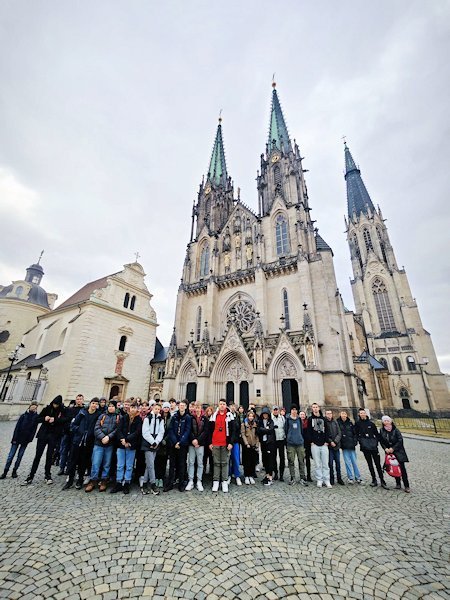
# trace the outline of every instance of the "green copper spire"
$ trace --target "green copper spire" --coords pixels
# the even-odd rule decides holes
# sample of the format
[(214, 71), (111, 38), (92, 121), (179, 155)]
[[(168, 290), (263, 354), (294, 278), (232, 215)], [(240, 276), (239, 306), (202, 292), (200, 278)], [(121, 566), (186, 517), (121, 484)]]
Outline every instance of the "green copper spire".
[(208, 180), (212, 183), (218, 185), (222, 183), (224, 186), (227, 178), (227, 170), (222, 135), (222, 118), (219, 116), (219, 123), (213, 148), (208, 173)]
[(276, 90), (276, 82), (272, 83), (273, 90), (270, 122), (268, 143), (270, 152), (273, 146), (273, 142), (275, 142), (275, 147), (282, 151), (284, 145), (287, 149), (289, 142), (289, 135)]

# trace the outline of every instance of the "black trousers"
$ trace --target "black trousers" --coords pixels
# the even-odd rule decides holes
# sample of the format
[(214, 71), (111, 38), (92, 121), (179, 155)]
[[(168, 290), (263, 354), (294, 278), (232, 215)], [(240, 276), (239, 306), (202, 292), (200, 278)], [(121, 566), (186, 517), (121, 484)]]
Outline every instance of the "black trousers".
[(276, 461), (276, 444), (267, 444), (261, 443), (262, 460), (263, 464), (266, 474), (267, 475), (272, 475), (275, 469)]
[(311, 444), (310, 442), (306, 442), (304, 443), (305, 453), (305, 462), (307, 474), (308, 479), (311, 479), (311, 460), (312, 456), (311, 449)]
[(46, 457), (45, 464), (45, 478), (50, 480), (51, 476), (51, 468), (54, 451), (61, 438), (51, 437), (41, 439), (37, 439), (36, 449), (36, 453), (34, 458), (29, 476), (32, 480), (36, 473), (42, 456), (46, 447), (47, 447)]
[(244, 477), (249, 477), (256, 478), (256, 471), (255, 471), (259, 458), (258, 450), (252, 447), (248, 448), (244, 444), (242, 447), (242, 456), (244, 472)]
[(166, 471), (168, 459), (168, 455), (166, 450), (163, 452), (157, 452), (155, 459), (155, 475), (156, 479), (164, 480), (166, 476)]
[(171, 447), (169, 457), (169, 478), (168, 483), (172, 486), (176, 478), (177, 480), (178, 478), (179, 486), (182, 486), (186, 480), (187, 460), (188, 446), (180, 446), (180, 448)]
[(283, 477), (284, 472), (285, 468), (285, 458), (286, 440), (276, 441), (275, 457), (275, 461), (274, 468), (275, 474), (278, 474), (277, 457), (277, 453), (279, 458), (279, 471), (280, 477)]
[(406, 469), (405, 463), (399, 461), (399, 465), (401, 470), (401, 477), (396, 477), (396, 483), (397, 485), (401, 485), (401, 481), (402, 479), (405, 488), (409, 488), (409, 482)]
[(374, 465), (375, 465), (378, 475), (380, 479), (380, 483), (384, 481), (384, 477), (382, 467), (381, 468), (380, 456), (377, 450), (372, 451), (368, 450), (364, 450), (363, 453), (367, 463), (372, 479), (375, 483), (377, 480), (375, 472)]
[(93, 441), (81, 446), (77, 445), (72, 445), (69, 457), (68, 468), (68, 478), (71, 484), (74, 480), (76, 472), (78, 475), (78, 479), (82, 481), (84, 477), (87, 468), (89, 467), (89, 473), (90, 471), (91, 460), (94, 442)]

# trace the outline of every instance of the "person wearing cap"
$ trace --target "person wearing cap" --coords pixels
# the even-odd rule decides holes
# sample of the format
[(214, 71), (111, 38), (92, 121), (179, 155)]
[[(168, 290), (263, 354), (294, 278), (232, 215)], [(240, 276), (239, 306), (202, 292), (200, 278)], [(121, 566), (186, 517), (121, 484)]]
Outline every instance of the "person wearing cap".
[(378, 448), (379, 435), (375, 423), (368, 418), (365, 408), (359, 408), (359, 419), (355, 425), (355, 431), (356, 437), (365, 458), (372, 478), (371, 487), (377, 487), (378, 484), (375, 472), (375, 467), (378, 474), (382, 488), (388, 489), (387, 485), (384, 479)]
[[(285, 428), (286, 418), (280, 414), (280, 410), (278, 406), (274, 406), (272, 410), (272, 419), (274, 424), (275, 434), (275, 443), (276, 447), (275, 454), (275, 465), (274, 480), (284, 481), (285, 460), (286, 444), (286, 439)], [(277, 459), (277, 453), (279, 460), (279, 470), (278, 472)]]
[(28, 485), (32, 483), (40, 462), (42, 456), (46, 447), (45, 474), (45, 480), (47, 484), (52, 484), (51, 469), (52, 459), (54, 451), (61, 437), (62, 430), (64, 425), (65, 409), (63, 405), (63, 400), (60, 394), (52, 400), (50, 404), (43, 409), (38, 418), (38, 421), (41, 425), (36, 436), (37, 440), (35, 455), (30, 472), (23, 485)]
[(155, 465), (156, 487), (163, 488), (166, 475), (168, 456), (167, 436), (171, 418), (170, 407), (170, 403), (166, 401), (163, 402), (160, 417), (164, 425), (164, 433), (163, 438), (157, 449), (155, 460)]
[(267, 406), (262, 409), (258, 424), (258, 434), (260, 441), (263, 465), (266, 474), (262, 482), (264, 486), (270, 486), (273, 482), (273, 474), (275, 469), (276, 457), (275, 431), (270, 409)]
[(386, 454), (394, 454), (400, 466), (401, 473), (401, 477), (395, 477), (396, 481), (396, 489), (401, 489), (401, 481), (403, 481), (405, 493), (410, 493), (410, 486), (406, 469), (405, 463), (409, 461), (407, 454), (404, 447), (403, 437), (399, 429), (395, 425), (391, 417), (387, 415), (383, 415), (381, 419), (382, 423), (382, 427), (379, 431), (380, 443)]
[(311, 444), (311, 451), (315, 466), (315, 475), (317, 482), (317, 487), (321, 487), (325, 484), (326, 488), (332, 488), (330, 481), (329, 459), (326, 423), (319, 406), (317, 403), (312, 403), (311, 408), (312, 413), (308, 419), (308, 433)]
[(288, 460), (290, 475), (290, 485), (295, 485), (295, 459), (297, 458), (300, 476), (300, 484), (306, 486), (308, 485), (306, 479), (304, 459), (305, 457), (304, 443), (302, 422), (298, 413), (298, 407), (295, 405), (291, 405), (290, 414), (286, 417), (285, 430)]
[(28, 408), (19, 418), (15, 426), (12, 438), (10, 450), (6, 462), (3, 473), (0, 477), (0, 479), (5, 479), (7, 475), (17, 451), (18, 452), (12, 473), (12, 478), (17, 478), (18, 474), (18, 470), (25, 452), (28, 445), (33, 439), (37, 429), (38, 423), (38, 415), (37, 413), (38, 403), (32, 401)]
[(230, 453), (234, 443), (237, 441), (233, 414), (228, 409), (227, 404), (225, 399), (220, 399), (217, 410), (213, 413), (209, 420), (208, 435), (209, 446), (213, 457), (213, 481), (212, 492), (218, 492), (221, 481), (222, 483), (222, 491), (227, 494), (229, 490), (228, 477), (228, 472)]
[(107, 488), (111, 465), (112, 456), (115, 450), (115, 445), (120, 417), (116, 410), (118, 406), (114, 400), (110, 400), (105, 414), (99, 416), (94, 427), (94, 445), (92, 455), (92, 464), (91, 468), (90, 479), (85, 488), (85, 492), (89, 493), (95, 488), (99, 480), (100, 473), (102, 474), (99, 486), (99, 491), (104, 492)]
[(244, 481), (246, 485), (254, 485), (256, 477), (256, 465), (259, 459), (259, 440), (257, 431), (258, 427), (255, 413), (251, 410), (249, 410), (245, 419), (241, 426), (242, 449), (242, 453), (244, 472)]

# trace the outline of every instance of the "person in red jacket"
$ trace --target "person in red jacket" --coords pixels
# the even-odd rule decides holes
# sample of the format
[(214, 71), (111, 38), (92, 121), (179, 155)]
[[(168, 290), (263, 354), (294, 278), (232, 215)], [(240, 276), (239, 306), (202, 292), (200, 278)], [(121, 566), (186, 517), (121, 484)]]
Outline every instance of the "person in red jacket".
[(220, 399), (218, 408), (210, 418), (209, 425), (209, 446), (212, 452), (214, 466), (213, 473), (213, 481), (212, 492), (218, 492), (220, 483), (222, 480), (222, 492), (228, 493), (228, 472), (230, 452), (238, 437), (235, 431), (235, 420), (233, 414), (227, 410), (226, 400)]

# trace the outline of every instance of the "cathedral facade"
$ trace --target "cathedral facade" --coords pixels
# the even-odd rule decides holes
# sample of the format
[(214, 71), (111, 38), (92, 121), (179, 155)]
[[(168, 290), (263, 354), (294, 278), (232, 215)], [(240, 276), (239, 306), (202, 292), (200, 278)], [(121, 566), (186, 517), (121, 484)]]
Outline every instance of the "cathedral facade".
[(355, 405), (358, 399), (357, 384), (344, 307), (337, 286), (331, 249), (321, 237), (310, 216), (311, 209), (299, 148), (289, 134), (274, 85), (268, 139), (257, 180), (259, 208), (257, 213), (244, 204), (235, 190), (226, 166), (221, 120), (218, 126), (207, 176), (201, 184), (192, 217), (191, 236), (187, 248), (177, 300), (175, 325), (167, 357), (163, 396), (196, 399), (216, 404), (220, 397), (247, 406), (249, 402), (282, 404), (318, 402), (336, 406)]

